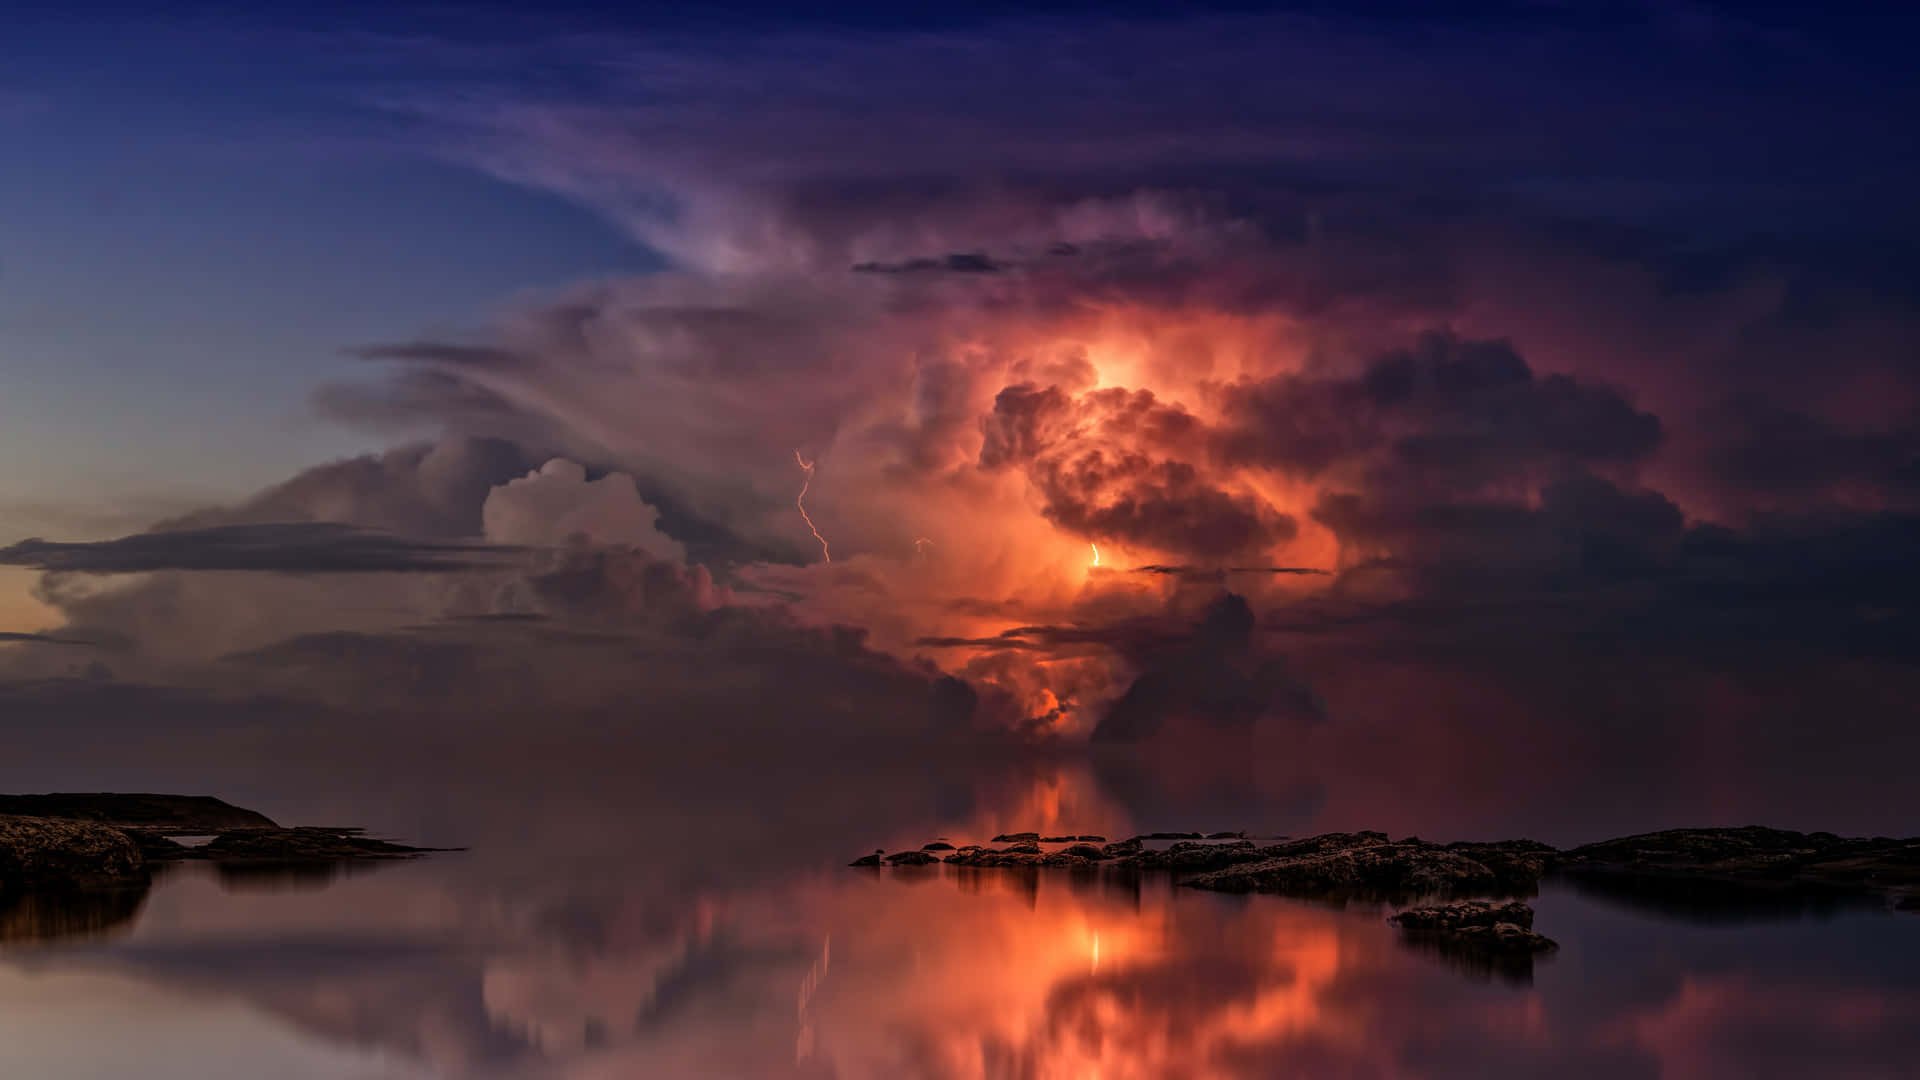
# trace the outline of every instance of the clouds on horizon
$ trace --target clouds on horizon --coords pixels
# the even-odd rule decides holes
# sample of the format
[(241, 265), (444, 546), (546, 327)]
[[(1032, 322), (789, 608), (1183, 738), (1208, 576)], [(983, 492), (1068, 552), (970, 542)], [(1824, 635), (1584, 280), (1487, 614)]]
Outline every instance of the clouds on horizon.
[[(1080, 739), (1210, 712), (1295, 733), (1320, 722), (1312, 684), (1362, 656), (1466, 653), (1492, 683), (1539, 648), (1625, 642), (1716, 673), (1762, 663), (1904, 663), (1915, 649), (1914, 596), (1897, 564), (1920, 508), (1920, 389), (1908, 368), (1920, 325), (1898, 261), (1853, 258), (1913, 230), (1909, 207), (1866, 178), (1911, 175), (1914, 163), (1879, 133), (1915, 91), (1892, 66), (1841, 63), (1827, 44), (1721, 14), (1572, 33), (1551, 21), (1434, 27), (1293, 16), (991, 21), (944, 33), (745, 31), (732, 40), (541, 37), (461, 55), (462, 92), (443, 82), (454, 40), (391, 41), (392, 86), (377, 99), (439, 155), (592, 207), (671, 260), (671, 269), (523, 297), (491, 327), (354, 346), (377, 370), (316, 391), (324, 415), (390, 437), (431, 440), (309, 470), (234, 507), (210, 509), (104, 546), (15, 545), (8, 557), (52, 571), (42, 595), (145, 675), (177, 663), (251, 672), (387, 672), (350, 682), (418, 699), (518, 648), (528, 655), (497, 702), (603, 687), (587, 670), (653, 656), (752, 658), (757, 670), (880, 671), (969, 706), (992, 724)], [(275, 573), (215, 582), (190, 569), (309, 571), (328, 561), (339, 571), (429, 571), (327, 590)], [(836, 561), (824, 564), (794, 505), (801, 482)], [(153, 572), (125, 588), (75, 578), (89, 569)]]

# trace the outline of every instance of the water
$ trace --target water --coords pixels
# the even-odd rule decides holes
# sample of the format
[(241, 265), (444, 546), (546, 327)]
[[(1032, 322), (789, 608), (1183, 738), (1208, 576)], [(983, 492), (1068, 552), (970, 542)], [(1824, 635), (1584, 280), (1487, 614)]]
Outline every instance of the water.
[(288, 822), (369, 824), (384, 833), (472, 850), (344, 873), (259, 877), (188, 864), (163, 874), (149, 891), (19, 906), (0, 916), (0, 1076), (35, 1080), (492, 1077), (581, 1080), (636, 1077), (1051, 1078), (1116, 1077), (1908, 1077), (1920, 1055), (1920, 918), (1846, 904), (1749, 910), (1648, 903), (1548, 882), (1534, 902), (1537, 928), (1562, 944), (1528, 970), (1482, 968), (1404, 943), (1380, 906), (1214, 895), (1109, 873), (850, 869), (843, 864), (865, 851), (1023, 828), (1125, 835), (1138, 829), (1223, 827), (1217, 820), (1141, 820), (1091, 773), (1070, 763), (788, 759), (751, 762), (697, 755), (610, 763), (593, 751), (427, 768), (417, 760), (356, 767), (314, 759), (269, 776), (216, 769), (201, 778)]

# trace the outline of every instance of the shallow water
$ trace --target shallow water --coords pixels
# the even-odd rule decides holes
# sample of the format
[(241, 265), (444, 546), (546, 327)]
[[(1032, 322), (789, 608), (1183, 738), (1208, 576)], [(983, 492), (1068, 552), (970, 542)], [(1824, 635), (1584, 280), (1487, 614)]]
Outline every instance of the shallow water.
[(1920, 1053), (1920, 919), (1869, 907), (1703, 908), (1587, 893), (1550, 881), (1535, 900), (1537, 927), (1563, 946), (1528, 969), (1490, 970), (1408, 945), (1384, 920), (1391, 907), (1207, 894), (1116, 873), (848, 869), (853, 855), (948, 836), (961, 842), (1019, 828), (1126, 835), (1139, 828), (1220, 828), (1219, 821), (1139, 821), (1083, 771), (1063, 766), (822, 774), (815, 764), (718, 771), (684, 763), (584, 781), (576, 763), (552, 775), (540, 770), (355, 786), (283, 777), (259, 807), (288, 822), (362, 821), (392, 835), (473, 850), (343, 873), (241, 876), (191, 864), (165, 873), (148, 892), (16, 905), (0, 921), (0, 1076), (44, 1078), (757, 1077), (1709, 1077), (1907, 1077)]

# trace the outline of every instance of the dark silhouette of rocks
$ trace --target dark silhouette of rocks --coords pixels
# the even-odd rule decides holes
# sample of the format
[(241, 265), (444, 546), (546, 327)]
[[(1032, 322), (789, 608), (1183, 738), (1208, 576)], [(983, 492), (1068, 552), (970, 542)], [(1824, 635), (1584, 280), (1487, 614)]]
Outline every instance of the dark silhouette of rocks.
[(144, 882), (148, 878), (147, 858), (123, 831), (93, 822), (40, 817), (0, 816), (0, 895), (36, 890), (118, 887)]
[(227, 862), (257, 862), (286, 863), (410, 857), (432, 850), (397, 844), (364, 836), (358, 830), (312, 827), (256, 829), (223, 832), (201, 847), (183, 847), (184, 857)]
[(1532, 929), (1534, 914), (1529, 905), (1519, 902), (1469, 901), (1444, 905), (1412, 908), (1388, 918), (1403, 931), (1403, 940), (1412, 948), (1431, 954), (1458, 970), (1479, 978), (1497, 977), (1522, 985), (1531, 981), (1535, 956), (1556, 950), (1558, 944)]
[(1844, 838), (1828, 832), (1803, 833), (1757, 826), (1734, 828), (1665, 830), (1584, 845), (1560, 854), (1559, 865), (1571, 878), (1606, 879), (1608, 885), (1670, 892), (1675, 884), (1712, 887), (1725, 886), (1766, 893), (1867, 894), (1885, 896), (1897, 910), (1912, 910), (1912, 899), (1920, 894), (1920, 838)]
[[(1318, 896), (1397, 898), (1422, 895), (1456, 895), (1532, 885), (1538, 877), (1524, 877), (1529, 860), (1507, 845), (1439, 845), (1412, 838), (1394, 843), (1382, 832), (1362, 832), (1326, 835), (1259, 848), (1222, 845), (1222, 853), (1197, 853), (1235, 859), (1234, 865), (1197, 875), (1182, 882), (1189, 887), (1230, 892), (1271, 892)], [(1498, 870), (1474, 857), (1484, 853), (1500, 865)], [(1537, 862), (1543, 872), (1547, 864), (1545, 853)]]
[(1106, 837), (1098, 835), (1079, 835), (1072, 838), (1074, 840), (1079, 842), (1100, 844), (1105, 842)]
[[(1411, 908), (1391, 916), (1388, 921), (1409, 932), (1460, 937), (1488, 947), (1510, 947), (1540, 952), (1557, 946), (1551, 940), (1532, 932), (1534, 912), (1526, 903), (1518, 901), (1500, 903), (1482, 900), (1473, 900), (1441, 905)], [(1501, 927), (1511, 928), (1495, 934)], [(1517, 935), (1514, 930), (1526, 932)]]
[[(61, 794), (0, 796), (0, 902), (23, 894), (145, 887), (154, 866), (181, 861), (208, 861), (227, 867), (243, 865), (261, 867), (320, 865), (414, 857), (432, 851), (368, 837), (356, 828), (281, 827), (263, 815), (210, 797), (149, 794)], [(194, 846), (178, 843), (171, 836), (214, 833), (206, 844)], [(47, 923), (39, 914), (22, 915), (38, 926)], [(38, 816), (16, 813), (24, 808), (39, 811)]]
[(124, 828), (165, 830), (181, 833), (216, 833), (232, 829), (278, 827), (276, 822), (262, 814), (234, 806), (211, 796), (190, 796), (144, 793), (54, 793), (22, 795), (0, 795), (0, 814), (88, 821)]
[[(1562, 852), (1534, 840), (1434, 843), (1410, 836), (1396, 841), (1379, 832), (1334, 833), (1261, 845), (1238, 833), (1156, 832), (1110, 843), (1084, 837), (1042, 837), (1033, 832), (999, 834), (1000, 849), (935, 841), (919, 853), (952, 850), (941, 862), (964, 866), (1083, 867), (1106, 865), (1126, 870), (1173, 872), (1189, 887), (1228, 892), (1272, 892), (1317, 897), (1404, 900), (1420, 896), (1462, 897), (1477, 894), (1529, 894), (1546, 874), (1560, 872), (1627, 901), (1642, 893), (1667, 904), (1676, 887), (1692, 893), (1711, 886), (1717, 909), (1728, 902), (1719, 894), (1762, 889), (1770, 896), (1878, 897), (1903, 911), (1920, 907), (1920, 839), (1844, 838), (1830, 834), (1748, 827), (1719, 829), (1678, 829), (1608, 840)], [(1069, 843), (1063, 851), (1045, 852), (1041, 843)], [(879, 866), (883, 851), (854, 865)], [(1147, 846), (1157, 840), (1174, 841), (1163, 849)]]
[(1184, 872), (1191, 873), (1220, 870), (1261, 857), (1260, 851), (1249, 841), (1214, 843), (1199, 841), (1180, 841), (1164, 849), (1141, 848), (1119, 859), (1119, 865), (1141, 870)]
[(886, 857), (885, 862), (890, 865), (899, 866), (920, 866), (938, 863), (941, 858), (924, 850), (912, 850), (895, 853)]

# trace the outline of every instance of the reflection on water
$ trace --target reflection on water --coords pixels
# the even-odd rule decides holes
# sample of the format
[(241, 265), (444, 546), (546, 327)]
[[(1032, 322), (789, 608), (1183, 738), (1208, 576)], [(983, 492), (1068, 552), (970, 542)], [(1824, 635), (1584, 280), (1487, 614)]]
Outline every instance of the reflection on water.
[[(672, 769), (593, 782), (489, 770), (473, 796), (449, 794), (439, 813), (470, 831), (414, 839), (473, 844), (470, 852), (382, 866), (377, 873), (257, 879), (190, 864), (160, 875), (149, 893), (27, 898), (0, 913), (0, 1076), (201, 1080), (215, 1061), (230, 1077), (605, 1079), (638, 1077), (989, 1078), (1552, 1077), (1901, 1077), (1920, 1050), (1920, 918), (1841, 907), (1775, 909), (1733, 924), (1673, 917), (1676, 902), (1603, 895), (1550, 880), (1535, 901), (1537, 927), (1563, 947), (1525, 970), (1409, 943), (1385, 921), (1391, 907), (1196, 893), (1152, 875), (931, 867), (860, 871), (842, 865), (863, 850), (1030, 828), (1120, 835), (1189, 821), (1133, 819), (1073, 768), (948, 774), (932, 759), (924, 772), (882, 771), (857, 786), (806, 762), (755, 768), (750, 785)], [(137, 1017), (162, 1017), (195, 1039), (169, 1040), (138, 1030)]]
[[(603, 880), (521, 896), (476, 890), (455, 865), (425, 862), (335, 882), (323, 892), (266, 896), (230, 892), (204, 867), (163, 877), (143, 914), (139, 895), (39, 898), (13, 909), (5, 966), (127, 979), (176, 1012), (186, 1000), (221, 1018), (235, 1044), (264, 1048), (235, 1075), (274, 1075), (293, 1047), (351, 1049), (338, 1075), (364, 1076), (369, 1054), (401, 1071), (458, 1077), (752, 1076), (988, 1078), (1358, 1076), (1896, 1076), (1920, 1045), (1920, 920), (1842, 912), (1827, 920), (1718, 928), (1655, 920), (1553, 885), (1537, 900), (1541, 924), (1564, 943), (1533, 977), (1404, 941), (1384, 922), (1390, 908), (1194, 893), (1155, 877), (957, 869), (802, 872), (781, 887), (669, 897)], [(17, 947), (33, 927), (53, 934), (125, 923), (141, 913), (133, 933), (109, 944)], [(152, 1064), (151, 1077), (196, 1076), (192, 1057)], [(22, 990), (0, 979), (0, 999)]]
[(93, 890), (64, 893), (31, 893), (0, 900), (0, 945), (29, 942), (100, 938), (128, 928), (141, 909), (149, 891), (145, 886), (105, 890)]

